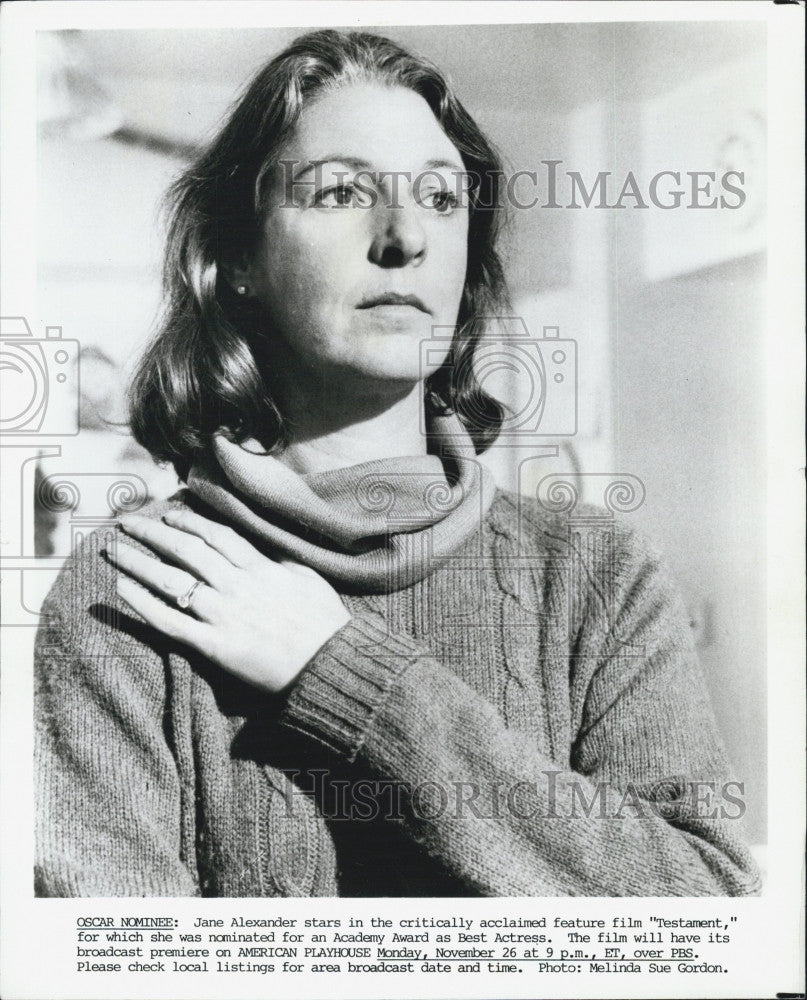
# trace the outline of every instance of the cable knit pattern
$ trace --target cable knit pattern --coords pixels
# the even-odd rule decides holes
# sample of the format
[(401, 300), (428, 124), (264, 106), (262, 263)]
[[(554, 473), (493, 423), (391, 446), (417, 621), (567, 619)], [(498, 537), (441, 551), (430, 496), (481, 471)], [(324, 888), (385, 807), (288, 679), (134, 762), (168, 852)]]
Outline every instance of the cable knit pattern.
[[(755, 893), (759, 881), (729, 804), (718, 798), (711, 813), (686, 796), (692, 781), (724, 782), (728, 772), (684, 612), (655, 554), (644, 541), (595, 510), (584, 524), (542, 510), (536, 501), (499, 493), (471, 531), (443, 546), (434, 565), (385, 593), (361, 570), (353, 581), (331, 577), (353, 617), (311, 660), (285, 698), (264, 696), (150, 630), (117, 602), (113, 569), (98, 556), (98, 535), (76, 550), (47, 599), (37, 645), (37, 893), (56, 896), (491, 895), (729, 895)], [(337, 474), (329, 487), (327, 476), (317, 486), (335, 516), (352, 495)], [(147, 512), (158, 518), (166, 508), (199, 502), (186, 491)], [(419, 525), (438, 535), (448, 516)], [(591, 536), (594, 522), (608, 525), (607, 539)], [(423, 534), (414, 523), (406, 533), (414, 545)]]

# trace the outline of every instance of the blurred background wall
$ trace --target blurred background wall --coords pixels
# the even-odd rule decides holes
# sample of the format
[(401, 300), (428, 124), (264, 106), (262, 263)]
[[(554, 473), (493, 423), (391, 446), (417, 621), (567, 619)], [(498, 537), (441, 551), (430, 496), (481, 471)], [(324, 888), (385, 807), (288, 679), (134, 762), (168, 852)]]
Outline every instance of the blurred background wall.
[[(764, 226), (764, 27), (751, 23), (662, 23), (382, 28), (378, 30), (433, 60), (451, 76), (463, 101), (504, 154), (509, 170), (536, 170), (544, 185), (544, 160), (557, 160), (591, 184), (599, 171), (611, 171), (618, 185), (629, 170), (641, 181), (659, 170), (747, 170), (744, 212), (637, 209), (629, 199), (624, 209), (516, 209), (505, 237), (505, 259), (517, 314), (534, 337), (547, 325), (576, 343), (578, 362), (578, 433), (555, 440), (558, 455), (532, 461), (543, 449), (528, 444), (497, 449), (487, 458), (503, 485), (531, 492), (546, 471), (628, 473), (642, 480), (646, 501), (628, 517), (661, 544), (685, 595), (735, 772), (747, 782), (749, 834), (758, 845), (765, 841), (765, 691), (763, 318), (765, 283)], [(156, 206), (164, 190), (192, 152), (213, 131), (247, 77), (299, 32), (287, 30), (63, 32), (39, 37), (41, 132), (38, 161), (38, 326), (57, 325), (81, 347), (81, 431), (40, 464), (39, 479), (77, 471), (136, 472), (154, 496), (167, 495), (177, 484), (171, 472), (158, 469), (111, 420), (125, 421), (123, 396), (128, 370), (153, 329), (158, 307), (161, 234)], [(37, 538), (39, 554), (68, 555), (71, 543), (70, 512), (50, 504)]]

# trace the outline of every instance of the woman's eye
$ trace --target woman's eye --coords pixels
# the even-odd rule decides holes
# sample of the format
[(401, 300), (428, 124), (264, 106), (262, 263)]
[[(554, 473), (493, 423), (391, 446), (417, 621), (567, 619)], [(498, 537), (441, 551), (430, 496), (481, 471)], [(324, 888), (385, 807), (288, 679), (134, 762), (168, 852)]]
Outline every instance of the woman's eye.
[(313, 203), (319, 207), (330, 208), (340, 208), (357, 206), (362, 205), (365, 199), (357, 187), (350, 184), (338, 184), (317, 193)]
[(452, 192), (442, 189), (437, 189), (424, 195), (421, 199), (421, 204), (425, 207), (436, 211), (442, 214), (449, 214), (455, 210), (459, 204), (458, 198)]

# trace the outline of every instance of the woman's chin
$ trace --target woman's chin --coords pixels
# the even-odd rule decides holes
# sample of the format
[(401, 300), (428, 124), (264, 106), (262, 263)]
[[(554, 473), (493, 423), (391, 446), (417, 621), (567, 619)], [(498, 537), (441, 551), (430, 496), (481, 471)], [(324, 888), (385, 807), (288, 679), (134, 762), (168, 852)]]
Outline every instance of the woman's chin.
[(369, 342), (361, 346), (350, 354), (339, 367), (349, 371), (352, 377), (367, 380), (383, 382), (405, 382), (411, 384), (421, 381), (430, 373), (424, 369), (424, 361), (421, 357), (421, 338), (404, 337), (392, 335), (382, 341)]
[(335, 380), (343, 392), (350, 393), (357, 391), (361, 395), (376, 392), (399, 396), (413, 389), (417, 384), (422, 382), (429, 373), (422, 371), (419, 359), (410, 357), (397, 359), (388, 355), (380, 357), (376, 356), (354, 358), (338, 368)]
[(365, 389), (371, 386), (375, 386), (380, 390), (387, 390), (396, 395), (411, 389), (422, 382), (425, 377), (421, 375), (420, 371), (402, 367), (397, 369), (387, 366), (383, 368), (371, 369), (365, 369), (358, 372), (359, 378)]

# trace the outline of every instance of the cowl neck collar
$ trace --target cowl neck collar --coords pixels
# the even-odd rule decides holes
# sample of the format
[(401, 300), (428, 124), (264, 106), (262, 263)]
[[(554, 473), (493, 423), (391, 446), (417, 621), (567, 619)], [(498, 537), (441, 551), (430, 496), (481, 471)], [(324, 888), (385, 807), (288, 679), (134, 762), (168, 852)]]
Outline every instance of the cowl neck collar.
[(490, 473), (477, 459), (470, 437), (456, 414), (434, 418), (431, 426), (434, 454), (377, 460), (320, 473), (299, 475), (274, 456), (263, 453), (253, 441), (236, 445), (221, 434), (215, 435), (211, 451), (193, 467), (188, 478), (188, 489), (231, 523), (242, 529), (272, 557), (296, 559), (348, 589), (371, 593), (391, 592), (419, 581), (443, 563), (480, 526), (492, 502), (495, 487)]

